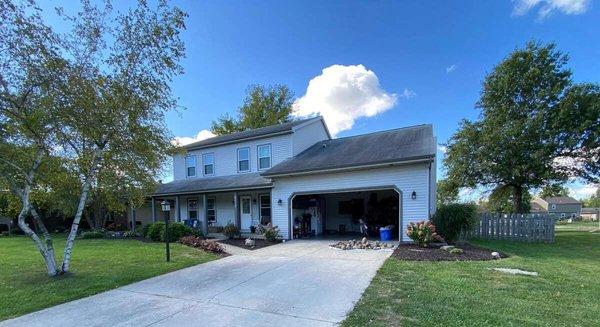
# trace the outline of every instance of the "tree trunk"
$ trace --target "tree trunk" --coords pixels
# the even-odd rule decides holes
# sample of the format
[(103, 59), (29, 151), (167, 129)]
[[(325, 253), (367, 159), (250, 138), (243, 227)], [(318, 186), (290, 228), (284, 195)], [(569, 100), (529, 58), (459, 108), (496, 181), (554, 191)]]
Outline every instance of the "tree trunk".
[[(18, 225), (23, 232), (31, 238), (34, 242), (40, 253), (44, 259), (46, 266), (48, 275), (52, 277), (57, 275), (58, 271), (56, 265), (53, 247), (47, 248), (49, 247), (45, 246), (37, 234), (29, 227), (25, 221), (27, 214), (31, 209), (31, 205), (29, 199), (29, 194), (30, 192), (27, 186), (26, 189), (22, 190), (22, 194), (21, 198), (23, 205), (18, 217)], [(50, 246), (52, 243), (50, 239)]]
[(523, 189), (522, 185), (518, 185), (520, 186), (513, 186), (512, 191), (513, 189), (513, 200), (512, 198), (513, 204), (513, 209), (514, 213), (519, 213), (517, 214), (523, 213), (523, 206), (522, 202), (523, 200)]
[(92, 181), (95, 179), (98, 165), (101, 155), (101, 151), (97, 149), (94, 153), (88, 174), (83, 183), (78, 206), (67, 240), (64, 251), (62, 264), (61, 267), (61, 274), (68, 273), (72, 254), (72, 250), (77, 233), (83, 211), (84, 210)]
[(46, 245), (46, 249), (47, 259), (51, 264), (52, 267), (47, 267), (56, 273), (57, 273), (57, 268), (53, 243), (51, 236), (44, 224), (36, 209), (31, 205), (30, 207), (30, 211), (38, 227), (41, 231), (44, 237)]

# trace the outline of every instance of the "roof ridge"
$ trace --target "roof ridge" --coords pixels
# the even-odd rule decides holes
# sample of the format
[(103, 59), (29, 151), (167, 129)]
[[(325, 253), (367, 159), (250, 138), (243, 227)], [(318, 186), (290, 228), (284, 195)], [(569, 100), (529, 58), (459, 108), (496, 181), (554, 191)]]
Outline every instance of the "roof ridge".
[(422, 124), (407, 126), (396, 128), (385, 130), (378, 131), (367, 133), (348, 136), (336, 138), (334, 139), (321, 141), (321, 142), (328, 141), (332, 141), (345, 139), (359, 137), (371, 135), (397, 131), (402, 130), (409, 129), (426, 126), (431, 126), (433, 129), (433, 124), (429, 123), (424, 123), (426, 124)]
[[(215, 139), (221, 137), (229, 137), (245, 133), (249, 133), (257, 131), (264, 129), (272, 128), (276, 126), (282, 126), (290, 123), (290, 129), (297, 125), (304, 123), (317, 118), (319, 118), (322, 116), (317, 116), (315, 117), (305, 118), (296, 120), (292, 120), (282, 123), (269, 125), (257, 128), (244, 130), (245, 131), (240, 131), (227, 134), (218, 135), (202, 140), (198, 141), (182, 146), (184, 148), (192, 148), (199, 145), (208, 140)], [(265, 135), (273, 134), (277, 132), (275, 132), (271, 133), (263, 134)]]

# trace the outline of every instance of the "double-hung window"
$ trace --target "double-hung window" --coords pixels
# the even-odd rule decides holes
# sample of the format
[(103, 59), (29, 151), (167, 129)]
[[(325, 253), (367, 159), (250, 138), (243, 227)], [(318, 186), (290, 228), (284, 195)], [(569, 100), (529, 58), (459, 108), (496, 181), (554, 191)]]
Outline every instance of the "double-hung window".
[(259, 145), (257, 149), (258, 157), (258, 166), (259, 170), (262, 170), (267, 169), (271, 167), (271, 147), (270, 143), (265, 145)]
[(212, 153), (206, 153), (208, 154), (203, 154), (203, 174), (206, 175), (214, 175), (214, 154)]
[(188, 156), (187, 156), (185, 161), (186, 163), (186, 176), (189, 177), (196, 177), (196, 156), (194, 155), (190, 155)]
[(216, 198), (214, 197), (207, 197), (206, 200), (206, 218), (209, 224), (210, 223), (214, 223), (216, 220)]
[(238, 170), (238, 172), (246, 172), (250, 171), (250, 149), (247, 147), (243, 148), (241, 148), (237, 149)]

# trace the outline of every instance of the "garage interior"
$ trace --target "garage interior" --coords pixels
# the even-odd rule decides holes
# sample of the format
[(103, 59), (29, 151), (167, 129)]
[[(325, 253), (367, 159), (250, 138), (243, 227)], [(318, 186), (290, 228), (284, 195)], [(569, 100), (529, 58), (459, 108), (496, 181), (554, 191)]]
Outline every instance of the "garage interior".
[[(379, 238), (379, 227), (393, 225), (392, 236), (397, 240), (399, 235), (398, 230), (400, 222), (400, 210), (399, 195), (397, 191), (393, 189), (371, 190), (347, 192), (294, 195), (292, 199), (293, 238), (345, 238), (360, 237), (365, 234), (372, 238)], [(361, 231), (361, 220), (364, 224)]]

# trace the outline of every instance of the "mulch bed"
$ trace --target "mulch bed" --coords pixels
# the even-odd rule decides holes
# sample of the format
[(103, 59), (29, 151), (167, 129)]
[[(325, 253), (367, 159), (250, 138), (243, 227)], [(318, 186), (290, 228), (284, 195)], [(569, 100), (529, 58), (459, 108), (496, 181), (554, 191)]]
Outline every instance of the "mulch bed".
[[(485, 249), (466, 244), (458, 246), (457, 247), (465, 251), (460, 254), (453, 254), (438, 247), (431, 247), (425, 248), (412, 244), (402, 244), (393, 252), (392, 256), (399, 260), (414, 261), (477, 261), (494, 260), (491, 254), (494, 250)], [(507, 257), (503, 253), (499, 252), (502, 258)]]
[(250, 250), (254, 250), (274, 245), (278, 244), (279, 243), (275, 243), (269, 242), (263, 239), (254, 239), (255, 241), (255, 246), (252, 248), (245, 246), (245, 238), (235, 238), (233, 239), (228, 239), (218, 240), (218, 242), (222, 243), (239, 247), (245, 249)]

